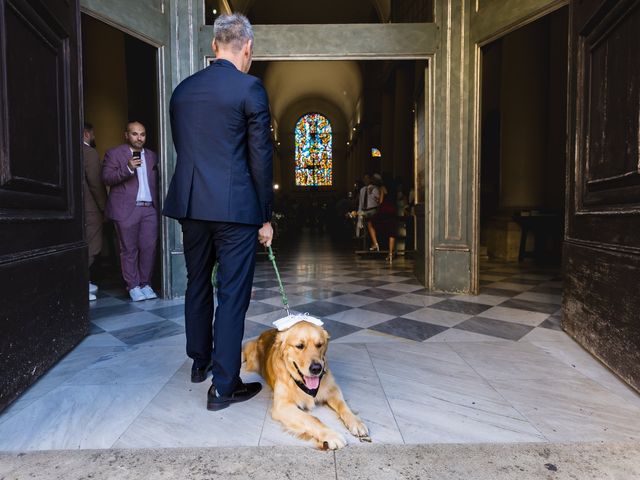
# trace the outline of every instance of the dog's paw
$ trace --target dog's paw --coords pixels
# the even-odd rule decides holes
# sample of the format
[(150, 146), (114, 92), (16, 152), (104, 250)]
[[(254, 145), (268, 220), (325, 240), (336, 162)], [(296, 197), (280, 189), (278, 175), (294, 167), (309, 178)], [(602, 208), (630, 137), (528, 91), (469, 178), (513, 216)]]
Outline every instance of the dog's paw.
[(336, 432), (332, 431), (328, 433), (323, 437), (319, 440), (322, 446), (322, 449), (335, 450), (345, 447), (347, 443), (344, 437), (340, 434)]
[(365, 437), (369, 435), (369, 432), (367, 427), (361, 420), (356, 417), (354, 418), (347, 427), (352, 434), (357, 437)]

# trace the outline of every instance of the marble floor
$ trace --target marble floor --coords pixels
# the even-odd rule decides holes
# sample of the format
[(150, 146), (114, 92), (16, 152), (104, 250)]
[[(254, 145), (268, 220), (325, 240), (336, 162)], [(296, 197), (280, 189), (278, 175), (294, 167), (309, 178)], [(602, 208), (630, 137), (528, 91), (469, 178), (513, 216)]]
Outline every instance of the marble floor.
[[(640, 398), (560, 330), (562, 281), (556, 269), (486, 261), (481, 267), (481, 293), (477, 296), (443, 294), (426, 291), (412, 274), (411, 261), (401, 257), (389, 265), (381, 257), (361, 258), (332, 247), (328, 242), (309, 237), (294, 248), (278, 251), (278, 263), (292, 309), (321, 317), (332, 338), (328, 362), (348, 402), (369, 427), (374, 444), (560, 442), (628, 441), (640, 439)], [(132, 304), (120, 288), (102, 288), (91, 308), (91, 334), (0, 415), (0, 451), (75, 449), (298, 445), (310, 445), (287, 434), (269, 416), (271, 392), (266, 387), (255, 399), (215, 413), (204, 408), (209, 382), (190, 384), (190, 361), (185, 355), (183, 300), (155, 300)], [(275, 275), (265, 256), (260, 256), (254, 281), (253, 298), (246, 318), (245, 339), (255, 337), (283, 315)], [(314, 413), (356, 443), (329, 409), (323, 406)], [(244, 380), (260, 380), (255, 374), (243, 374)]]

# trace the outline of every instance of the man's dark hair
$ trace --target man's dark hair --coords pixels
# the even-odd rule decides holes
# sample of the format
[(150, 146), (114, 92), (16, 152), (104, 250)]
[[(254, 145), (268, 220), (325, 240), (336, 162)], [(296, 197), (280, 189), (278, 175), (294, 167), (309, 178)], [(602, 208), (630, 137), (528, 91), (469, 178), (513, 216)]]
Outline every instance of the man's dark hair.
[(90, 123), (85, 121), (84, 124), (84, 130), (87, 131), (92, 131), (94, 128), (93, 124)]

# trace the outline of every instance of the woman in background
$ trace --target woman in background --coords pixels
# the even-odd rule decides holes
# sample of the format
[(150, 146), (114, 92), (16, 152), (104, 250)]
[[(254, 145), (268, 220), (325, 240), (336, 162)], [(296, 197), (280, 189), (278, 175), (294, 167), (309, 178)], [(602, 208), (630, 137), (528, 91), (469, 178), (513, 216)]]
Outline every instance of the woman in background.
[(372, 218), (372, 227), (369, 231), (374, 245), (378, 246), (377, 236), (388, 239), (389, 251), (386, 260), (391, 262), (395, 254), (395, 241), (397, 233), (398, 224), (397, 207), (396, 198), (397, 200), (397, 190), (394, 182), (390, 181), (380, 187), (380, 198), (378, 211)]

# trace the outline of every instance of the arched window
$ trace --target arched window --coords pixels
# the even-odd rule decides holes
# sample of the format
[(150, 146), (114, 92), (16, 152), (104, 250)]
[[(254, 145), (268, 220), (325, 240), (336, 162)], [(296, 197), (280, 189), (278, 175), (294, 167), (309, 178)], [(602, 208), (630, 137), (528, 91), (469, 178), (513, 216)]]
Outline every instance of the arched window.
[(295, 130), (295, 186), (332, 186), (332, 131), (330, 122), (326, 117), (318, 113), (311, 113), (303, 116), (298, 120)]

